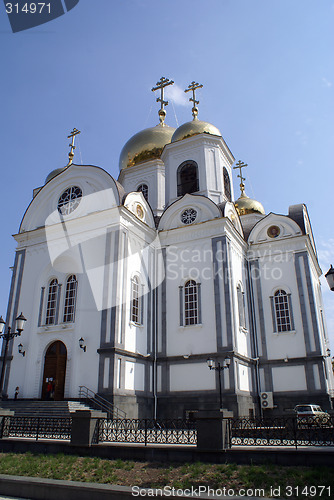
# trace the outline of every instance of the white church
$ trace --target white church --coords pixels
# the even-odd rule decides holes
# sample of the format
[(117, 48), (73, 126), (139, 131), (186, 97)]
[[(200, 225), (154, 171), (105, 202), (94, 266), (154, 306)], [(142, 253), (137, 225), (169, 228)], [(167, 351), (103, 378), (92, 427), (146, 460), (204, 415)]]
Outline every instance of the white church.
[[(27, 320), (24, 332), (9, 343), (4, 380), (4, 392), (13, 399), (16, 386), (20, 387), (19, 399), (77, 399), (80, 385), (106, 398), (129, 417), (149, 418), (186, 417), (199, 410), (225, 408), (240, 416), (285, 414), (301, 403), (314, 403), (330, 410), (334, 386), (319, 278), (321, 274), (309, 217), (305, 204), (290, 205), (286, 215), (265, 212), (261, 203), (246, 196), (242, 167), (247, 166), (240, 161), (233, 167), (234, 157), (216, 126), (199, 119), (195, 91), (202, 86), (194, 82), (185, 90), (192, 92), (193, 119), (175, 129), (166, 124), (164, 90), (172, 81), (162, 77), (153, 90), (161, 91), (158, 125), (138, 132), (124, 146), (120, 155), (120, 173), (117, 181), (101, 167), (73, 164), (76, 130), (72, 132), (68, 165), (50, 172), (43, 186), (35, 189), (15, 238), (17, 245), (6, 322), (12, 325), (22, 310)], [(239, 169), (241, 195), (235, 199), (232, 176), (233, 168)]]

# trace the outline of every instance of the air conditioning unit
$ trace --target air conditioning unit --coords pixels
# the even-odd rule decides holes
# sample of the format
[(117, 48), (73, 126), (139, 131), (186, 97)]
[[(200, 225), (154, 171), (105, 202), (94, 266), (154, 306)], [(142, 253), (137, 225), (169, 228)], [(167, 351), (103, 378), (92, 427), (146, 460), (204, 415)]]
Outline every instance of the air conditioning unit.
[(261, 407), (264, 409), (270, 409), (274, 407), (273, 402), (273, 393), (271, 392), (261, 392), (260, 395)]

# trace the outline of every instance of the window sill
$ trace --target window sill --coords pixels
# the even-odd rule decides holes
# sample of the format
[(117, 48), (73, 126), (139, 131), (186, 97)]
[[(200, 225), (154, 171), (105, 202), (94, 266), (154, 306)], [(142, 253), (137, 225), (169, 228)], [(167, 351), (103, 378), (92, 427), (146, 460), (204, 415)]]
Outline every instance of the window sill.
[(131, 321), (129, 323), (130, 327), (137, 327), (142, 328), (145, 326), (142, 324)]
[(296, 330), (290, 330), (290, 331), (274, 332), (273, 331), (273, 335), (278, 336), (285, 335), (296, 334)]
[(183, 330), (193, 328), (199, 329), (202, 328), (203, 324), (202, 323), (198, 323), (196, 324), (184, 325), (180, 325), (179, 328), (179, 330)]
[(74, 322), (70, 322), (72, 323), (62, 323), (54, 325), (42, 325), (38, 327), (38, 331), (42, 333), (42, 332), (55, 331), (65, 330), (74, 328)]

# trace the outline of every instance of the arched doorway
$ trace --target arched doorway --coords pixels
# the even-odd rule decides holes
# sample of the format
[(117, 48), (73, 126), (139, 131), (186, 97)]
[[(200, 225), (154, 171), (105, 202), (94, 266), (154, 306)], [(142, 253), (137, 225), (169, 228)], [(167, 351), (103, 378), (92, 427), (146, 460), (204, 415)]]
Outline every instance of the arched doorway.
[(64, 396), (65, 377), (66, 371), (67, 353), (66, 346), (60, 341), (56, 341), (49, 346), (45, 355), (43, 379), (42, 392), (42, 399), (47, 400), (49, 399), (58, 401), (63, 400)]

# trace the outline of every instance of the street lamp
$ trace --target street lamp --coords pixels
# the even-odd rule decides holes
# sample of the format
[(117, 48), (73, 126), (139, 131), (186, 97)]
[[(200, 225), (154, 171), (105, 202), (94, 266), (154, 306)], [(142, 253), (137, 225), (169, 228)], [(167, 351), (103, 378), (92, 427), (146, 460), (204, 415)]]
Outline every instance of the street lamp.
[(81, 337), (79, 340), (79, 346), (82, 350), (83, 349), (84, 352), (86, 352), (86, 347), (84, 339)]
[(9, 341), (15, 337), (20, 336), (22, 331), (23, 331), (26, 320), (22, 313), (16, 318), (15, 322), (16, 332), (11, 332), (11, 326), (7, 325), (7, 330), (4, 334), (3, 332), (6, 324), (1, 315), (0, 320), (0, 338), (4, 340), (5, 344), (4, 353), (2, 359), (2, 367), (0, 381), (0, 393), (3, 398), (2, 390), (3, 392), (4, 377), (5, 375), (6, 361), (8, 350)]
[(333, 291), (334, 291), (334, 269), (332, 265), (328, 271), (325, 275), (327, 281), (330, 289)]
[(222, 398), (221, 377), (221, 373), (224, 369), (228, 369), (230, 367), (231, 359), (227, 356), (224, 360), (223, 364), (221, 365), (218, 361), (214, 367), (214, 362), (212, 358), (207, 359), (207, 364), (210, 370), (213, 370), (218, 371), (219, 385), (220, 406), (220, 409), (222, 409)]

